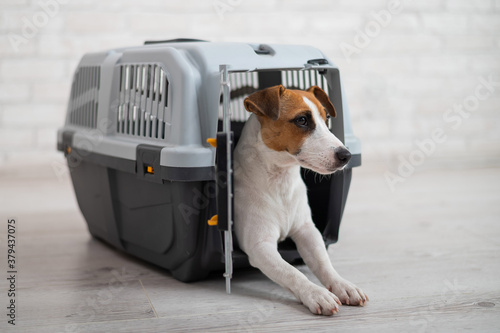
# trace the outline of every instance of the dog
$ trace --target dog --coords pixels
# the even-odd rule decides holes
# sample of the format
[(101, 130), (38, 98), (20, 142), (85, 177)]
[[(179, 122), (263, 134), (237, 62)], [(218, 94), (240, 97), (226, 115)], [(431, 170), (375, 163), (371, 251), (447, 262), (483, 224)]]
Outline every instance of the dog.
[[(245, 109), (252, 113), (246, 123), (234, 152), (234, 229), (240, 248), (247, 254), (251, 265), (260, 269), (266, 276), (289, 291), (314, 314), (331, 315), (337, 313), (341, 304), (364, 306), (369, 299), (362, 290), (340, 276), (332, 266), (323, 238), (313, 222), (307, 196), (307, 189), (300, 175), (300, 166), (324, 175), (330, 174), (345, 167), (351, 155), (342, 142), (331, 133), (327, 126), (328, 118), (336, 116), (336, 112), (328, 96), (321, 88), (314, 86), (305, 91), (288, 89), (279, 85), (250, 94), (244, 101)], [(283, 259), (277, 249), (277, 243), (288, 237), (294, 241), (303, 260), (325, 287), (320, 287)]]

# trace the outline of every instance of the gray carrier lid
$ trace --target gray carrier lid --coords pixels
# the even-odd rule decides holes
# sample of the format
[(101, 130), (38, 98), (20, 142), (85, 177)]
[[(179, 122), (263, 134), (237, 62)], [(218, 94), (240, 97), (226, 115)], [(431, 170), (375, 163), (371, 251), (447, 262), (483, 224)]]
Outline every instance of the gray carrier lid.
[[(205, 141), (216, 136), (221, 100), (219, 65), (228, 65), (233, 92), (238, 95), (232, 104), (236, 108), (251, 91), (261, 88), (258, 80), (266, 73), (277, 73), (284, 85), (291, 84), (303, 89), (321, 82), (328, 91), (337, 111), (341, 111), (340, 121), (341, 133), (346, 145), (354, 156), (361, 153), (360, 142), (353, 134), (338, 69), (322, 52), (313, 47), (296, 45), (194, 42), (150, 43), (146, 45), (116, 49), (98, 53), (86, 54), (79, 63), (74, 75), (65, 126), (58, 131), (58, 143), (59, 147), (69, 144), (75, 149), (99, 156), (113, 157), (127, 161), (137, 161), (139, 148), (144, 147), (157, 151), (160, 157), (158, 162), (161, 167), (171, 168), (212, 168), (215, 162), (215, 150)], [(234, 112), (235, 120), (244, 121), (248, 115), (243, 112)], [(65, 133), (71, 133), (70, 143), (63, 139)]]

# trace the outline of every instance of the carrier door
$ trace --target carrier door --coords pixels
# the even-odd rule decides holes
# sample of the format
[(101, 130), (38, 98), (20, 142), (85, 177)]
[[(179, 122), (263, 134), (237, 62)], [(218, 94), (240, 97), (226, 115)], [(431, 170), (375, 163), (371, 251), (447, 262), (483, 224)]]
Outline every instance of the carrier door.
[(232, 233), (233, 215), (233, 159), (232, 155), (233, 139), (233, 134), (231, 130), (231, 119), (230, 96), (231, 89), (229, 81), (228, 65), (220, 65), (223, 122), (222, 131), (217, 133), (217, 204), (218, 224), (219, 230), (224, 232), (225, 269), (226, 287), (226, 292), (231, 293), (230, 282), (232, 277), (233, 265), (232, 259), (233, 245)]

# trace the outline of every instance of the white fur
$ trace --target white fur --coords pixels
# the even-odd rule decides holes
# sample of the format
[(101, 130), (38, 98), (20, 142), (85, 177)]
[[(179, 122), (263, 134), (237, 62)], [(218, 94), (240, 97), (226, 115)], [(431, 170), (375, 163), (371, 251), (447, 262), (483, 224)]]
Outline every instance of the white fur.
[[(333, 149), (342, 146), (341, 142), (330, 132), (313, 103), (305, 98), (304, 100), (313, 112), (316, 129), (305, 141), (300, 153), (295, 157), (287, 152), (277, 152), (267, 147), (261, 137), (261, 126), (256, 116), (252, 115), (247, 121), (238, 144), (234, 152), (235, 231), (241, 248), (249, 257), (251, 265), (258, 268), (271, 279), (293, 293), (312, 313), (330, 315), (337, 312), (340, 304), (364, 305), (367, 299), (366, 295), (357, 287), (340, 277), (331, 264), (322, 236), (313, 223), (307, 197), (307, 189), (300, 176), (300, 165), (308, 164), (310, 168), (330, 173), (334, 157)], [(298, 250), (305, 262), (326, 288), (318, 286), (307, 279), (305, 275), (282, 259), (277, 249), (277, 243), (290, 236), (297, 245)]]

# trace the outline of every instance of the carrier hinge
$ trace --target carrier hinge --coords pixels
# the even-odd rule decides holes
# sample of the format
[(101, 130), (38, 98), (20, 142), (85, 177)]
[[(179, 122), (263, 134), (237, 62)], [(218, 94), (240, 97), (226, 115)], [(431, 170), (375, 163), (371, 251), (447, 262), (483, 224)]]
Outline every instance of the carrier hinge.
[(136, 167), (136, 173), (138, 178), (157, 183), (162, 183), (161, 170), (160, 160), (162, 147), (150, 145), (143, 144), (139, 144), (136, 149), (136, 158), (137, 162)]

